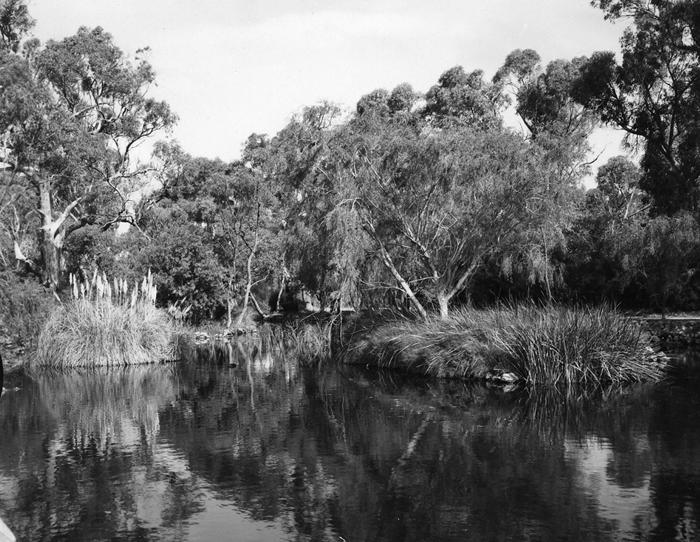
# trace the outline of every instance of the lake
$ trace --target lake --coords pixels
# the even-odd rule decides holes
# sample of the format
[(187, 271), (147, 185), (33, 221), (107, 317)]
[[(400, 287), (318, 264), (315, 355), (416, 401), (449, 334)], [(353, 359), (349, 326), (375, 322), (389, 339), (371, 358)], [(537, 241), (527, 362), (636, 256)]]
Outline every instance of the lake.
[(338, 367), (316, 370), (302, 368), (282, 350), (244, 341), (215, 356), (189, 354), (181, 363), (114, 370), (42, 372), (10, 382), (22, 388), (0, 398), (0, 516), (21, 540), (207, 540), (276, 541), (699, 540), (700, 531), (700, 384), (692, 357), (686, 358), (672, 378), (662, 384), (568, 396), (560, 393), (510, 391), (462, 383), (408, 378), (399, 374)]

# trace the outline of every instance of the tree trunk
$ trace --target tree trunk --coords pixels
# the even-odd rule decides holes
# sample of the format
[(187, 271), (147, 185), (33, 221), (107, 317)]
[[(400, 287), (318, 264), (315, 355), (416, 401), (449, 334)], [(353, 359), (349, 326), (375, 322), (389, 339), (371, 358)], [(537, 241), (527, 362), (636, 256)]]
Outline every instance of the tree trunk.
[(385, 266), (392, 274), (404, 292), (409, 298), (414, 307), (423, 319), (427, 319), (427, 312), (415, 295), (412, 289), (406, 280), (401, 275), (395, 266), (388, 252), (376, 236), (375, 239), (379, 246), (381, 258)]
[(377, 244), (383, 264), (390, 272), (406, 295), (407, 295), (414, 307), (423, 319), (427, 319), (427, 312), (415, 295), (409, 283), (403, 278), (394, 264), (391, 257), (383, 243), (377, 234), (373, 224), (368, 219), (364, 221), (364, 229), (370, 234)]
[(446, 320), (449, 315), (449, 304), (451, 297), (447, 294), (443, 292), (440, 292), (437, 297), (440, 312), (440, 316), (442, 320)]
[(61, 260), (60, 248), (54, 243), (52, 227), (53, 223), (52, 206), (50, 190), (50, 184), (48, 180), (42, 179), (39, 184), (40, 194), (40, 209), (42, 216), (41, 245), (41, 249), (44, 266), (44, 271), (43, 276), (44, 280), (51, 288), (55, 289), (59, 286), (60, 274), (60, 258)]
[(548, 303), (553, 304), (553, 296), (550, 281), (550, 265), (546, 233), (542, 227), (542, 234), (544, 250), (545, 279), (545, 283)]
[(276, 303), (275, 312), (281, 312), (281, 305), (282, 297), (284, 294), (287, 279), (288, 275), (288, 271), (284, 262), (287, 258), (283, 259), (280, 288), (277, 296)]
[(252, 264), (258, 245), (257, 231), (254, 243), (247, 260), (247, 281), (243, 304), (242, 305), (242, 310), (238, 317), (236, 325), (238, 329), (240, 329), (244, 319), (251, 296), (252, 287), (253, 285), (252, 268)]

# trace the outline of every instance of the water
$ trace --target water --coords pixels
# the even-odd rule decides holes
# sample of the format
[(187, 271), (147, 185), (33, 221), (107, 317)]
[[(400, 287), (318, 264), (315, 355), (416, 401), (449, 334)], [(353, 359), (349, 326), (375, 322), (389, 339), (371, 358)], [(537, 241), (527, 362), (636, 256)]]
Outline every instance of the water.
[(256, 349), (243, 346), (232, 352), (239, 365), (231, 368), (224, 359), (120, 370), (40, 374), (0, 400), (0, 515), (21, 540), (241, 540), (245, 541), (636, 540), (700, 540), (700, 395), (696, 391), (699, 381), (679, 377), (665, 384), (568, 399), (556, 394), (525, 394), (456, 383), (409, 379), (393, 374), (336, 368), (321, 373), (304, 370), (277, 351), (258, 356)]

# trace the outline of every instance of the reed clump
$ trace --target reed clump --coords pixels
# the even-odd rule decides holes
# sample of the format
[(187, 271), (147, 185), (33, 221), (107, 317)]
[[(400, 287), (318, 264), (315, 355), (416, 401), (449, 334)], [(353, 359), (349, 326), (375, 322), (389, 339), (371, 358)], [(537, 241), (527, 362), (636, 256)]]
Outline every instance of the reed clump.
[(142, 281), (129, 285), (126, 280), (115, 279), (110, 282), (105, 275), (96, 271), (91, 280), (81, 280), (74, 276), (70, 278), (72, 299), (58, 307), (51, 313), (39, 336), (35, 361), (38, 365), (56, 367), (97, 366), (119, 366), (157, 362), (175, 358), (173, 323), (165, 311), (155, 307), (156, 289), (150, 271)]
[(291, 321), (284, 324), (282, 330), (282, 337), (285, 347), (294, 354), (301, 364), (307, 366), (318, 366), (331, 359), (333, 346), (333, 333), (334, 319), (314, 319), (309, 321)]
[(348, 357), (349, 362), (399, 369), (431, 376), (474, 379), (503, 375), (526, 384), (545, 384), (555, 386), (619, 384), (661, 380), (666, 370), (664, 358), (651, 350), (649, 337), (643, 334), (637, 323), (609, 307), (577, 308), (529, 304), (483, 310), (461, 309), (445, 320), (434, 317), (424, 321), (399, 321), (382, 326), (368, 334), (351, 348)]

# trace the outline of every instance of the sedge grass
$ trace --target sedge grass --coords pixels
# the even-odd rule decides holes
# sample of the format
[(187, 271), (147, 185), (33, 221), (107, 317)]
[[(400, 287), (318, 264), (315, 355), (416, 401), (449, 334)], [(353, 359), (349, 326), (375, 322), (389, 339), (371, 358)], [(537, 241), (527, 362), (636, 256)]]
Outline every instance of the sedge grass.
[(317, 367), (332, 358), (333, 328), (334, 320), (315, 319), (308, 321), (292, 321), (285, 323), (282, 329), (282, 340), (285, 348), (295, 356), (301, 365)]
[(665, 369), (649, 346), (649, 340), (636, 323), (609, 307), (575, 308), (551, 306), (521, 305), (484, 310), (462, 309), (447, 319), (432, 317), (424, 321), (398, 321), (376, 328), (351, 348), (348, 357), (349, 362), (399, 369), (431, 376), (471, 379), (486, 378), (490, 375), (509, 373), (521, 382), (529, 384), (544, 384), (557, 386), (619, 384), (660, 380)]
[(173, 324), (166, 312), (155, 307), (156, 290), (150, 274), (131, 288), (126, 282), (116, 280), (112, 283), (95, 272), (91, 281), (81, 281), (71, 277), (73, 299), (55, 309), (46, 322), (39, 336), (35, 361), (37, 365), (57, 367), (98, 366), (119, 366), (157, 362), (174, 357)]

